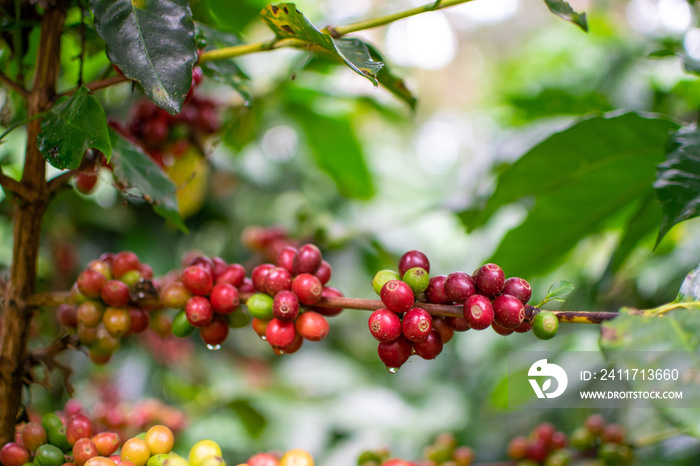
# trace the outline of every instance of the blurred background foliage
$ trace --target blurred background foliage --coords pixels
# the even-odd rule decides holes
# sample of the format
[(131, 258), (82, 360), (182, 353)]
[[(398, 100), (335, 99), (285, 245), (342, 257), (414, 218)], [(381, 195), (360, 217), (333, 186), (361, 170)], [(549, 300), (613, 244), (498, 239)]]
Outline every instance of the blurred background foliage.
[[(578, 287), (563, 309), (615, 310), (622, 306), (650, 307), (673, 299), (685, 274), (697, 264), (700, 253), (700, 226), (696, 220), (679, 224), (653, 249), (661, 215), (650, 187), (598, 218), (599, 197), (616, 194), (615, 173), (606, 173), (604, 184), (572, 187), (582, 180), (568, 180), (561, 191), (585, 226), (571, 234), (568, 217), (545, 227), (529, 218), (536, 200), (531, 194), (521, 199), (501, 184), (503, 201), (490, 211), (482, 211), (503, 173), (541, 141), (589, 116), (630, 111), (661, 114), (675, 125), (695, 122), (700, 104), (700, 80), (684, 70), (700, 58), (698, 9), (683, 0), (579, 1), (571, 5), (588, 13), (589, 34), (550, 14), (540, 0), (480, 0), (356, 34), (374, 45), (419, 100), (414, 111), (396, 96), (326, 59), (289, 49), (244, 56), (226, 64), (227, 83), (205, 78), (199, 92), (217, 102), (221, 129), (168, 169), (180, 190), (180, 201), (190, 234), (184, 234), (154, 214), (148, 205), (119, 195), (106, 174), (88, 197), (67, 189), (56, 198), (45, 219), (40, 266), (42, 290), (68, 289), (81, 267), (104, 251), (133, 250), (160, 275), (179, 267), (181, 255), (193, 249), (250, 265), (262, 259), (241, 246), (241, 232), (248, 225), (282, 226), (294, 237), (320, 245), (333, 268), (331, 284), (354, 298), (374, 298), (370, 280), (377, 269), (394, 267), (403, 251), (419, 248), (429, 256), (433, 273), (469, 272), (493, 257), (502, 261), (507, 276), (522, 275), (533, 284), (533, 301), (539, 300), (553, 281), (564, 278)], [(106, 396), (129, 403), (152, 396), (180, 409), (188, 419), (177, 448), (183, 451), (201, 437), (219, 441), (233, 465), (258, 450), (300, 447), (312, 451), (320, 465), (349, 466), (363, 449), (388, 446), (398, 455), (414, 459), (438, 432), (453, 431), (461, 443), (475, 447), (480, 461), (504, 459), (507, 440), (546, 419), (569, 433), (590, 413), (584, 410), (511, 410), (505, 399), (508, 350), (598, 350), (598, 327), (564, 325), (557, 338), (544, 344), (529, 334), (502, 337), (490, 331), (458, 333), (436, 361), (410, 360), (397, 375), (390, 375), (376, 356), (376, 345), (366, 329), (367, 313), (347, 311), (331, 321), (331, 336), (321, 343), (308, 344), (294, 355), (278, 357), (249, 330), (236, 330), (219, 352), (208, 351), (198, 340), (128, 342), (108, 366), (97, 368), (80, 352), (65, 355), (75, 368), (76, 396), (88, 405)], [(209, 47), (270, 38), (270, 32), (259, 19), (262, 0), (191, 0), (192, 9)], [(340, 25), (401, 10), (421, 2), (300, 0), (296, 6), (317, 26)], [(700, 448), (696, 439), (677, 437), (639, 452), (644, 464), (697, 464)], [(127, 122), (143, 95), (126, 83), (95, 93), (112, 121)], [(78, 76), (80, 9), (72, 8), (68, 19), (69, 33), (64, 36), (60, 89), (73, 88)], [(665, 420), (649, 409), (605, 411), (607, 418), (625, 423), (633, 439), (667, 428)], [(84, 81), (103, 77), (112, 69), (88, 18)], [(6, 173), (15, 176), (21, 172), (24, 133), (17, 129), (0, 144), (0, 161)], [(540, 154), (544, 161), (566, 168), (571, 152), (597, 135), (585, 132)], [(11, 256), (11, 207), (6, 199), (0, 205), (0, 265), (7, 269)], [(65, 394), (34, 390), (30, 398), (37, 410), (61, 408)], [(1, 123), (5, 127), (22, 118), (22, 107), (3, 89)], [(41, 343), (49, 342), (57, 327), (49, 311), (37, 323)], [(534, 172), (524, 182), (539, 187), (560, 175)], [(517, 226), (531, 225), (528, 235), (514, 235)], [(32, 32), (28, 46), (35, 50), (39, 31)], [(207, 26), (229, 33), (207, 37)], [(549, 245), (560, 245), (554, 254), (540, 254)], [(1, 51), (2, 66), (16, 65)], [(653, 181), (653, 167), (640, 175)]]

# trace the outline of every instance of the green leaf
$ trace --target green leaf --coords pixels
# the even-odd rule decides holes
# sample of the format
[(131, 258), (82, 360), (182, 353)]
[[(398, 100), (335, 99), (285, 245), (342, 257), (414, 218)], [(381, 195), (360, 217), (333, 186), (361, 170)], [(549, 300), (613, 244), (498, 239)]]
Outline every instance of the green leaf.
[(379, 71), (377, 75), (378, 80), (381, 85), (393, 94), (408, 104), (411, 109), (415, 110), (417, 99), (407, 87), (403, 79), (392, 73), (386, 62), (376, 48), (369, 44), (365, 44), (369, 49), (369, 51), (374, 60), (378, 62), (384, 63), (384, 65)]
[(340, 58), (354, 71), (370, 80), (375, 86), (378, 84), (377, 75), (383, 64), (372, 59), (367, 50), (363, 52), (361, 47), (352, 46), (346, 40), (334, 40), (328, 35), (323, 33), (310, 23), (302, 13), (298, 11), (293, 3), (282, 3), (275, 5), (270, 5), (263, 9), (261, 13), (262, 18), (279, 39), (295, 39), (305, 42), (304, 47), (314, 51), (327, 52)]
[(583, 115), (591, 113), (598, 113), (613, 110), (612, 106), (604, 94), (595, 90), (582, 92), (578, 89), (545, 88), (535, 94), (514, 94), (507, 97), (507, 101), (513, 108), (519, 119), (526, 122), (537, 119), (561, 115)]
[[(700, 361), (697, 356), (700, 345), (700, 308), (696, 305), (687, 305), (690, 307), (673, 310), (660, 317), (652, 316), (636, 315), (626, 309), (622, 309), (618, 317), (603, 324), (600, 342), (601, 347), (605, 352), (606, 359), (615, 362), (617, 368), (653, 369), (669, 369), (680, 366), (679, 372), (686, 375), (700, 373)], [(656, 406), (666, 417), (680, 428), (688, 429), (692, 435), (700, 436), (700, 422), (696, 410), (684, 408), (668, 408), (661, 399)], [(672, 390), (683, 390), (683, 403), (688, 407), (700, 405), (700, 391), (693, 380), (680, 379), (667, 387)], [(645, 391), (649, 389), (648, 380), (638, 377), (628, 382), (632, 390)]]
[(596, 117), (581, 121), (541, 142), (500, 174), (496, 190), (480, 212), (464, 212), (462, 218), (470, 229), (480, 226), (501, 207), (518, 200), (527, 200), (534, 204), (525, 221), (507, 234), (489, 261), (497, 263), (510, 275), (527, 276), (539, 274), (556, 263), (583, 238), (601, 230), (607, 221), (617, 215), (632, 203), (651, 192), (655, 166), (662, 160), (668, 133), (678, 125), (666, 119), (629, 113), (621, 115)]
[(696, 217), (700, 214), (700, 132), (694, 127), (686, 127), (680, 129), (672, 135), (667, 151), (666, 161), (658, 166), (656, 180), (653, 185), (656, 191), (663, 213), (663, 218), (656, 241), (656, 246), (669, 230), (678, 223)]
[(561, 0), (545, 0), (545, 2), (550, 11), (557, 16), (576, 25), (585, 32), (588, 32), (588, 26), (585, 13), (579, 13), (575, 12), (568, 2)]
[(540, 307), (550, 301), (558, 301), (562, 302), (566, 301), (563, 298), (573, 292), (575, 288), (574, 284), (568, 281), (564, 280), (559, 280), (550, 286), (545, 297), (543, 299), (536, 307)]
[(678, 302), (687, 302), (700, 301), (700, 264), (693, 271), (689, 272), (681, 286), (677, 297), (675, 301)]
[(152, 101), (172, 114), (178, 113), (191, 86), (192, 68), (197, 59), (194, 25), (187, 0), (91, 0), (91, 8), (95, 16), (95, 26), (99, 35), (106, 43), (108, 57), (112, 63), (119, 67), (126, 77), (138, 82)]
[(137, 188), (140, 192), (143, 199), (152, 205), (155, 212), (172, 223), (183, 232), (187, 233), (187, 229), (181, 217), (176, 196), (176, 187), (158, 165), (139, 148), (124, 138), (118, 133), (110, 129), (109, 133), (113, 150), (112, 166), (115, 179), (119, 184), (128, 187)]
[(100, 104), (89, 92), (85, 87), (81, 87), (70, 98), (66, 97), (61, 99), (51, 108), (41, 124), (41, 130), (37, 141), (39, 149), (45, 159), (53, 166), (59, 169), (73, 169), (79, 167), (83, 156), (88, 148), (94, 148), (102, 152), (109, 162), (112, 153), (105, 112)]
[[(248, 76), (241, 70), (233, 59), (227, 59), (202, 63), (200, 66), (204, 74), (218, 81), (231, 87), (239, 93), (246, 103), (251, 102), (251, 96), (247, 84)], [(235, 34), (223, 32), (207, 26), (203, 24), (197, 24), (197, 28), (206, 40), (207, 44), (204, 50), (210, 50), (233, 46), (242, 43)]]
[(360, 199), (370, 199), (374, 194), (373, 180), (365, 162), (363, 150), (354, 132), (349, 119), (340, 117), (333, 117), (318, 113), (312, 110), (307, 105), (291, 103), (289, 114), (295, 117), (303, 130), (309, 147), (319, 167), (331, 176), (336, 184), (341, 195), (351, 198)]

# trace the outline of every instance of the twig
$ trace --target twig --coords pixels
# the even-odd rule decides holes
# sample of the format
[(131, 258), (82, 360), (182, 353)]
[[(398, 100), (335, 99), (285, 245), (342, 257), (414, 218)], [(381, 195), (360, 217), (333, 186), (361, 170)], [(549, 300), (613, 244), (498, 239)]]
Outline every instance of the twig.
[(36, 194), (24, 185), (18, 181), (4, 174), (0, 167), (0, 184), (4, 189), (12, 192), (16, 195), (25, 200), (30, 200)]
[[(77, 348), (80, 343), (77, 334), (66, 334), (47, 347), (39, 349), (29, 353), (27, 361), (28, 367), (27, 366), (28, 382), (39, 383), (50, 389), (48, 372), (57, 370), (61, 373), (68, 395), (72, 396), (74, 389), (69, 379), (72, 373), (70, 366), (63, 364), (55, 358), (68, 348)], [(43, 382), (39, 382), (33, 372), (33, 367), (41, 364), (48, 370)]]
[(64, 188), (68, 181), (77, 173), (85, 171), (94, 170), (102, 158), (100, 155), (87, 156), (83, 158), (80, 165), (77, 169), (71, 169), (49, 180), (47, 186), (49, 196), (53, 196), (59, 191)]
[(9, 77), (0, 70), (0, 80), (6, 83), (6, 85), (15, 91), (19, 94), (25, 99), (28, 97), (29, 93), (22, 85), (16, 82)]

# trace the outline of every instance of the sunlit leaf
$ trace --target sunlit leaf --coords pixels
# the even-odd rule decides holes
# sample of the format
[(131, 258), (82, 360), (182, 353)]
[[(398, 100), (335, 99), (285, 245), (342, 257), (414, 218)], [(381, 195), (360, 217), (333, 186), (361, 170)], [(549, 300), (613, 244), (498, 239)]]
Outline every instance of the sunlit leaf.
[(679, 302), (687, 302), (700, 301), (700, 264), (693, 271), (689, 272), (681, 286), (676, 301)]
[(568, 2), (561, 0), (545, 0), (545, 2), (550, 11), (561, 18), (574, 24), (585, 32), (588, 32), (588, 26), (585, 13), (579, 13), (575, 12)]

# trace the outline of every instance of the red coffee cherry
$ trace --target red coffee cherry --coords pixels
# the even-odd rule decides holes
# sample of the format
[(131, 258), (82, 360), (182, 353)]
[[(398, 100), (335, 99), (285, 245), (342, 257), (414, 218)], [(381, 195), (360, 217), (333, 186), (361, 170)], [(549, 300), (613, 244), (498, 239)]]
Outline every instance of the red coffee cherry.
[(494, 310), (489, 299), (484, 296), (479, 294), (471, 295), (464, 304), (464, 316), (471, 329), (482, 330), (488, 328), (494, 320)]
[(414, 308), (405, 313), (402, 322), (402, 331), (405, 337), (414, 342), (425, 340), (429, 336), (432, 329), (432, 317), (428, 312), (420, 308)]
[(98, 180), (97, 172), (92, 171), (87, 172), (80, 172), (75, 175), (75, 188), (82, 194), (86, 195), (92, 192)]
[(437, 331), (440, 336), (443, 343), (446, 343), (451, 340), (454, 334), (454, 329), (446, 322), (446, 318), (441, 316), (433, 316), (433, 329)]
[(201, 256), (201, 255), (194, 258), (187, 266), (198, 266), (203, 268), (209, 272), (212, 277), (215, 278), (216, 272), (216, 267), (214, 261), (210, 258), (206, 256)]
[(451, 316), (445, 318), (446, 324), (454, 331), (461, 332), (465, 332), (471, 328), (466, 318), (460, 317)]
[(183, 309), (189, 299), (192, 295), (187, 289), (182, 282), (178, 281), (166, 284), (160, 292), (160, 301), (164, 306), (175, 309)]
[(323, 285), (326, 285), (330, 280), (332, 273), (332, 269), (330, 265), (326, 260), (322, 260), (320, 265), (318, 269), (314, 275), (320, 280)]
[(88, 269), (81, 272), (77, 280), (78, 289), (83, 296), (90, 298), (99, 298), (103, 287), (107, 282), (107, 280), (103, 274), (91, 269)]
[(130, 294), (129, 287), (124, 283), (118, 280), (108, 280), (101, 290), (101, 298), (108, 306), (117, 307), (126, 307), (130, 300)]
[(523, 323), (525, 315), (524, 306), (520, 300), (513, 296), (504, 294), (496, 297), (493, 302), (494, 318), (495, 322), (500, 326), (505, 328), (514, 329), (521, 325)]
[(130, 251), (123, 251), (114, 255), (111, 264), (114, 278), (119, 279), (125, 273), (131, 270), (139, 270), (140, 266), (140, 261), (137, 255)]
[(243, 282), (245, 278), (246, 274), (245, 269), (239, 264), (232, 264), (227, 266), (224, 270), (217, 274), (215, 284), (219, 284), (226, 283), (231, 285), (235, 287), (239, 287)]
[(150, 314), (146, 311), (142, 309), (132, 306), (127, 309), (130, 319), (130, 327), (127, 333), (134, 334), (141, 333), (147, 329), (150, 323)]
[(498, 334), (503, 336), (507, 336), (513, 333), (513, 329), (505, 328), (499, 325), (494, 321), (491, 326), (494, 331)]
[(318, 247), (312, 244), (305, 244), (298, 249), (292, 264), (292, 272), (295, 276), (303, 273), (314, 274), (316, 273), (321, 264), (322, 258), (322, 254)]
[(444, 285), (444, 289), (447, 296), (450, 300), (458, 304), (462, 304), (477, 291), (473, 280), (470, 275), (464, 272), (453, 272), (447, 276)]
[(257, 292), (266, 293), (265, 286), (265, 281), (266, 277), (269, 272), (274, 266), (271, 264), (262, 264), (255, 267), (251, 273), (252, 284)]
[(292, 284), (292, 290), (297, 296), (301, 304), (308, 305), (314, 304), (321, 299), (323, 291), (323, 286), (317, 277), (308, 273), (303, 273), (294, 277)]
[(511, 277), (505, 280), (503, 290), (502, 289), (503, 294), (506, 294), (514, 296), (520, 300), (525, 306), (530, 299), (532, 291), (530, 284), (525, 280), (521, 278), (517, 277)]
[(211, 322), (214, 316), (212, 306), (207, 298), (199, 296), (194, 296), (188, 300), (185, 309), (187, 320), (195, 327), (202, 327)]
[(213, 286), (213, 277), (209, 270), (200, 265), (193, 265), (186, 268), (182, 275), (182, 280), (183, 284), (188, 291), (193, 294), (203, 296), (207, 295), (210, 293)]
[(398, 268), (399, 276), (403, 277), (406, 272), (407, 271), (412, 268), (417, 267), (423, 268), (426, 272), (430, 273), (430, 264), (428, 259), (426, 255), (419, 251), (415, 250), (411, 250), (403, 254), (400, 259), (398, 264)]
[(291, 289), (292, 281), (292, 275), (286, 269), (279, 267), (272, 267), (268, 272), (265, 277), (264, 283), (265, 291), (269, 295), (274, 297), (278, 292)]
[(276, 263), (277, 267), (283, 268), (291, 273), (293, 269), (293, 260), (297, 253), (297, 249), (291, 246), (284, 246), (278, 253)]
[(383, 303), (388, 309), (398, 313), (403, 313), (409, 310), (412, 306), (415, 300), (414, 294), (409, 285), (402, 281), (398, 280), (390, 280), (384, 284), (381, 290), (380, 296)]
[(236, 310), (240, 303), (239, 295), (237, 289), (233, 286), (226, 283), (218, 284), (213, 287), (209, 298), (211, 305), (214, 311), (220, 314), (230, 314)]
[(414, 342), (414, 349), (417, 355), (424, 359), (429, 360), (433, 359), (439, 355), (443, 348), (443, 342), (439, 333), (433, 329), (429, 334), (427, 338), (421, 341)]
[(398, 315), (394, 312), (384, 308), (375, 311), (370, 315), (368, 323), (371, 334), (377, 341), (390, 342), (397, 340), (402, 334), (402, 324)]
[(212, 320), (207, 324), (200, 328), (200, 335), (203, 341), (210, 347), (216, 347), (225, 341), (229, 332), (229, 328), (227, 320), (221, 315), (213, 315)]
[(505, 282), (505, 275), (502, 269), (497, 265), (492, 263), (488, 263), (479, 268), (475, 276), (473, 277), (476, 285), (477, 291), (489, 297), (495, 296), (502, 292)]
[(276, 294), (273, 301), (273, 313), (276, 318), (283, 321), (289, 321), (291, 322), (295, 320), (299, 314), (300, 309), (299, 300), (296, 294), (289, 290), (283, 290)]
[[(335, 316), (339, 314), (343, 311), (343, 308), (334, 308), (314, 306), (309, 306), (308, 309), (312, 310), (320, 314), (328, 317)], [(324, 287), (322, 293), (322, 297), (325, 298), (344, 297), (343, 293), (337, 289), (333, 287)]]
[(445, 292), (444, 285), (447, 277), (443, 275), (439, 275), (430, 278), (428, 287), (425, 292), (426, 297), (428, 302), (432, 303), (441, 304), (451, 304), (452, 302)]
[(299, 315), (295, 322), (295, 327), (299, 335), (306, 340), (315, 341), (319, 341), (325, 338), (329, 332), (329, 324), (325, 317), (318, 313), (311, 311), (307, 311)]
[(523, 436), (517, 436), (512, 439), (509, 443), (507, 449), (507, 456), (511, 459), (515, 461), (521, 460), (526, 458), (528, 450), (529, 442), (527, 438)]
[(269, 322), (265, 331), (266, 339), (273, 347), (282, 348), (289, 346), (292, 344), (295, 338), (296, 334), (295, 326), (293, 322), (282, 321), (273, 317)]
[(412, 352), (412, 345), (410, 341), (403, 336), (392, 342), (380, 342), (378, 346), (378, 354), (381, 360), (390, 372), (396, 372), (409, 358)]

